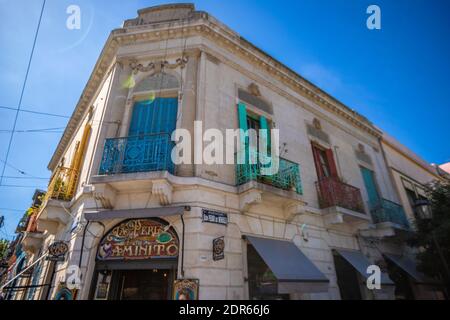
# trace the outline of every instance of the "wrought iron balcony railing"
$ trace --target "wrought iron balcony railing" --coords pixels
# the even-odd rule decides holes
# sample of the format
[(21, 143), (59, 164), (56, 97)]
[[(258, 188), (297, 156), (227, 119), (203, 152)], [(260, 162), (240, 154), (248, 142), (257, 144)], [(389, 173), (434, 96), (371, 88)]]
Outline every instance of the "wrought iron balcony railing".
[(39, 210), (39, 207), (30, 207), (25, 213), (19, 222), (19, 223), (16, 229), (16, 233), (25, 232), (36, 232), (37, 230), (37, 218)]
[(337, 178), (329, 177), (320, 180), (316, 182), (316, 187), (319, 197), (319, 203), (321, 208), (327, 208), (337, 206), (352, 210), (358, 212), (365, 213), (364, 206), (360, 190), (358, 188), (340, 181)]
[(258, 161), (262, 156), (259, 152), (254, 152), (255, 164), (250, 164), (247, 158), (246, 164), (236, 164), (236, 184), (241, 185), (250, 181), (256, 181), (286, 190), (295, 190), (295, 193), (302, 194), (302, 187), (300, 175), (300, 168), (299, 164), (290, 161), (279, 157), (279, 169), (277, 173), (273, 175), (265, 175), (261, 174), (261, 170), (265, 165)]
[(152, 134), (139, 136), (116, 138), (106, 140), (102, 159), (99, 172), (102, 175), (108, 175), (122, 173), (144, 172), (157, 171), (165, 171), (174, 172), (174, 165), (171, 159), (171, 152), (174, 145), (170, 138), (170, 135), (166, 133)]
[(410, 226), (407, 218), (402, 206), (401, 205), (386, 199), (381, 199), (378, 203), (370, 205), (372, 218), (374, 223), (391, 222), (399, 225), (405, 228), (409, 228)]
[(26, 214), (25, 213), (19, 222), (16, 228), (15, 232), (18, 233), (26, 231), (30, 217)]
[(47, 193), (44, 198), (44, 201), (49, 198), (66, 201), (70, 201), (73, 197), (76, 190), (77, 183), (79, 174), (77, 170), (65, 167), (58, 167), (49, 184)]

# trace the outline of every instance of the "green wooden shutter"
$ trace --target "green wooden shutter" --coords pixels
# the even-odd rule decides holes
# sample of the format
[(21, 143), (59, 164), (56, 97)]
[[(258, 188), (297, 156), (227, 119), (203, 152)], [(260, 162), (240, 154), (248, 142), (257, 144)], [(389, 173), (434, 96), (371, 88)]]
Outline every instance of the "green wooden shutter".
[(380, 199), (377, 187), (375, 181), (375, 179), (373, 171), (363, 167), (361, 167), (361, 171), (368, 196), (369, 200), (369, 205), (372, 209), (373, 208), (378, 204)]
[(239, 124), (239, 128), (243, 130), (244, 130), (245, 133), (248, 129), (247, 124), (247, 115), (246, 108), (245, 104), (239, 102), (238, 107)]
[(246, 157), (243, 159), (247, 159), (248, 150), (249, 144), (249, 139), (246, 133), (247, 133), (248, 128), (247, 123), (247, 116), (246, 105), (240, 102), (239, 104), (238, 102), (238, 112), (239, 128), (243, 130), (243, 132), (241, 132), (240, 141), (245, 143), (245, 150), (240, 150), (240, 152), (246, 152), (242, 155), (241, 153), (241, 156)]
[(263, 116), (260, 116), (260, 128), (267, 131), (264, 131), (263, 136), (267, 144), (267, 154), (270, 154), (271, 146), (271, 141), (270, 130), (267, 119)]

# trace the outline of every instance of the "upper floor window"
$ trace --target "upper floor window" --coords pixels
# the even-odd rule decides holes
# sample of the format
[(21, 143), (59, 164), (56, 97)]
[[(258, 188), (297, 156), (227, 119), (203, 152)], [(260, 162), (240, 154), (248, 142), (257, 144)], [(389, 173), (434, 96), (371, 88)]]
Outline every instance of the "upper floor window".
[(155, 91), (157, 92), (161, 90), (179, 90), (180, 84), (176, 76), (163, 72), (159, 72), (141, 80), (134, 88), (134, 93), (144, 92), (151, 91)]
[(315, 143), (312, 143), (312, 147), (315, 164), (318, 177), (319, 180), (326, 178), (334, 177), (337, 178), (337, 171), (332, 150), (330, 149), (326, 149), (320, 146)]
[[(262, 115), (259, 115), (248, 109), (244, 103), (240, 102), (238, 105), (238, 112), (239, 128), (246, 132), (250, 129), (253, 129), (255, 136), (253, 137), (254, 141), (250, 141), (249, 135), (240, 137), (245, 140), (246, 149), (247, 148), (251, 147), (252, 150), (256, 150), (260, 151), (259, 140), (261, 134), (263, 134), (266, 142), (267, 148), (267, 153), (270, 153), (270, 149), (271, 144), (270, 139), (270, 123), (268, 119)], [(267, 130), (261, 132), (260, 130)]]

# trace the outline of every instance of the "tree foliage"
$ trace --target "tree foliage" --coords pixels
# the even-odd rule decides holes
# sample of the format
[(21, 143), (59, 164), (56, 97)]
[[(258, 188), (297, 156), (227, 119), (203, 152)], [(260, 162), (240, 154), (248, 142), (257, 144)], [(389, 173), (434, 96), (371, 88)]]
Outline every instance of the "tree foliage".
[(450, 258), (450, 182), (435, 182), (429, 185), (427, 189), (427, 196), (431, 206), (432, 215), (430, 220), (416, 218), (415, 226), (417, 230), (410, 240), (410, 245), (418, 248), (417, 261), (418, 259), (418, 270), (431, 277), (443, 280), (447, 288), (449, 288), (450, 280), (450, 276), (448, 269)]
[(8, 250), (9, 245), (9, 241), (5, 239), (0, 239), (0, 261), (6, 258), (6, 257)]

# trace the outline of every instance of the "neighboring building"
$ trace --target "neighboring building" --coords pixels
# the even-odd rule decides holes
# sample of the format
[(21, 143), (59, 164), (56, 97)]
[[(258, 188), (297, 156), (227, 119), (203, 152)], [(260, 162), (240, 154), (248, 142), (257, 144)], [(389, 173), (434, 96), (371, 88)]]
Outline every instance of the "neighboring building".
[(45, 192), (37, 189), (33, 195), (31, 207), (25, 212), (16, 229), (17, 236), (10, 244), (9, 248), (7, 272), (2, 280), (0, 285), (3, 289), (4, 297), (9, 300), (31, 300), (37, 298), (35, 295), (36, 290), (40, 284), (40, 277), (41, 271), (40, 264), (32, 264), (36, 257), (36, 253), (42, 249), (41, 240), (43, 236), (42, 232), (37, 231), (36, 218), (44, 196)]
[[(42, 259), (41, 283), (52, 283), (52, 290), (37, 289), (35, 297), (90, 299), (162, 299), (176, 297), (195, 298), (198, 284), (198, 299), (259, 299), (268, 298), (315, 299), (395, 299), (395, 284), (385, 272), (381, 274), (381, 290), (369, 290), (366, 285), (367, 267), (373, 264), (386, 267), (386, 254), (399, 256), (406, 252), (402, 236), (410, 231), (410, 224), (403, 210), (404, 200), (397, 192), (382, 148), (383, 133), (365, 118), (333, 98), (244, 39), (207, 13), (195, 10), (189, 3), (154, 7), (140, 10), (137, 18), (125, 21), (123, 27), (111, 33), (49, 165), (52, 175), (47, 194), (37, 216), (37, 231), (42, 232), (39, 238), (27, 234), (25, 238), (35, 261), (48, 253), (46, 248), (56, 241), (65, 241), (70, 247), (63, 262)], [(224, 133), (226, 129), (279, 129), (281, 152), (280, 169), (275, 176), (262, 176), (258, 165), (246, 163), (237, 165), (173, 164), (169, 156), (173, 145), (169, 136), (176, 129), (184, 128), (194, 137), (194, 121), (203, 121), (203, 130), (214, 128)], [(76, 291), (70, 286), (79, 266), (81, 283)], [(194, 147), (186, 155), (194, 161)]]
[[(437, 166), (431, 165), (426, 162), (410, 150), (388, 135), (384, 133), (382, 141), (383, 152), (390, 170), (391, 175), (391, 179), (394, 183), (395, 191), (400, 202), (404, 209), (412, 229), (414, 229), (415, 211), (416, 201), (427, 199), (426, 187), (430, 182), (450, 180), (450, 176), (441, 170)], [(397, 291), (410, 299), (442, 298), (441, 292), (434, 290), (433, 281), (427, 278), (423, 275), (407, 267), (409, 265), (414, 265), (413, 258), (415, 253), (409, 248), (405, 246), (402, 258), (394, 253), (389, 255), (387, 261), (394, 277), (398, 280)], [(393, 212), (387, 212), (392, 216), (397, 214)]]
[(444, 171), (446, 172), (444, 173), (450, 174), (450, 162), (447, 162), (447, 163), (440, 165), (439, 168)]

